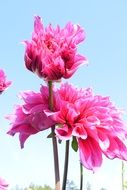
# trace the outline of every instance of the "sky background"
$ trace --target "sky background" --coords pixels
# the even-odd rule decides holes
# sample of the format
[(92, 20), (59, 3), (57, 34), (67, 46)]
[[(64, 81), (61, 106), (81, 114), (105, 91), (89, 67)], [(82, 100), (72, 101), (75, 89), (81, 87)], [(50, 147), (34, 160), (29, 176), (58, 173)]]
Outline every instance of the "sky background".
[[(93, 87), (95, 94), (100, 94), (104, 96), (110, 96), (112, 101), (119, 107), (127, 111), (127, 0), (108, 0), (104, 1), (98, 0), (66, 0), (62, 1), (56, 0), (52, 1), (36, 0), (5, 0), (0, 2), (0, 68), (4, 69), (8, 78), (13, 81), (12, 85), (0, 98), (0, 176), (6, 179), (10, 184), (10, 189), (17, 184), (20, 186), (28, 186), (31, 182), (35, 184), (42, 185), (47, 184), (54, 187), (54, 172), (51, 140), (46, 138), (46, 137), (50, 131), (41, 132), (34, 136), (31, 136), (27, 141), (23, 150), (21, 150), (18, 139), (18, 135), (11, 137), (6, 133), (10, 127), (8, 121), (4, 118), (7, 114), (11, 113), (15, 104), (20, 103), (20, 101), (17, 96), (21, 91), (30, 90), (38, 91), (43, 81), (27, 70), (24, 65), (24, 47), (20, 42), (26, 39), (31, 39), (31, 34), (33, 30), (33, 21), (34, 15), (38, 15), (42, 17), (45, 26), (51, 22), (55, 27), (58, 23), (63, 28), (68, 21), (81, 25), (85, 29), (86, 35), (86, 41), (81, 44), (79, 48), (79, 52), (87, 57), (89, 61), (89, 66), (82, 66), (69, 81), (75, 85), (81, 87)], [(94, 174), (90, 171), (84, 170), (84, 185), (88, 181), (91, 183), (93, 190), (98, 190), (102, 187), (104, 187), (108, 190), (121, 190), (121, 162), (117, 159), (112, 161), (104, 158), (102, 167)], [(79, 186), (79, 161), (78, 152), (77, 154), (71, 151), (70, 158), (69, 172), (68, 176), (69, 180), (73, 180), (76, 185)], [(64, 152), (64, 143), (59, 146), (60, 162), (61, 171), (63, 170)], [(123, 117), (127, 122), (127, 114)]]

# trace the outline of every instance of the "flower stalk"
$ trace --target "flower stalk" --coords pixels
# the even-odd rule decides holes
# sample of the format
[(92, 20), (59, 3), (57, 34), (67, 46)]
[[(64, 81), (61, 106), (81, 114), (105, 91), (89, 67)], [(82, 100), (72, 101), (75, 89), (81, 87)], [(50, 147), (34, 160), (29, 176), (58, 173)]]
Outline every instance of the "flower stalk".
[(122, 169), (121, 167), (122, 171), (121, 173), (122, 183), (122, 190), (124, 190), (124, 162), (122, 160)]
[(83, 190), (83, 167), (81, 161), (80, 164), (80, 190)]
[[(53, 152), (54, 158), (54, 162), (55, 178), (55, 190), (60, 190), (60, 181), (59, 166), (58, 151), (57, 142), (54, 131), (55, 130), (55, 126), (54, 125), (51, 129), (52, 137)], [(53, 94), (52, 85), (52, 81), (50, 81), (48, 82), (49, 90), (49, 107), (52, 112), (53, 110)]]
[(66, 188), (67, 178), (68, 168), (69, 154), (69, 147), (70, 141), (68, 140), (66, 141), (65, 154), (65, 158), (64, 169), (63, 182), (62, 186), (62, 190), (65, 190)]

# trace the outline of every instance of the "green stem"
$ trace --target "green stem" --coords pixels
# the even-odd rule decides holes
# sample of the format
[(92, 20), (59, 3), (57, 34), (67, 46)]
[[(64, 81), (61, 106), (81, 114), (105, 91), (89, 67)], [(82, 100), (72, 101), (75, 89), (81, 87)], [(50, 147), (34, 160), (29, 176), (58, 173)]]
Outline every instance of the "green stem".
[[(54, 162), (55, 178), (55, 190), (60, 190), (60, 181), (59, 166), (58, 151), (57, 142), (54, 131), (55, 130), (55, 126), (54, 126), (51, 128), (52, 136), (53, 152), (54, 158)], [(52, 81), (50, 81), (48, 82), (49, 90), (49, 107), (52, 112), (53, 110), (53, 92), (52, 87), (53, 89), (52, 85)]]
[(67, 140), (66, 143), (65, 154), (65, 158), (64, 169), (63, 182), (62, 186), (62, 190), (65, 190), (66, 188), (67, 178), (68, 168), (69, 154), (69, 140)]
[(80, 190), (84, 189), (83, 188), (83, 167), (80, 161)]
[(122, 182), (122, 190), (124, 190), (124, 162), (122, 160), (122, 170), (121, 174)]

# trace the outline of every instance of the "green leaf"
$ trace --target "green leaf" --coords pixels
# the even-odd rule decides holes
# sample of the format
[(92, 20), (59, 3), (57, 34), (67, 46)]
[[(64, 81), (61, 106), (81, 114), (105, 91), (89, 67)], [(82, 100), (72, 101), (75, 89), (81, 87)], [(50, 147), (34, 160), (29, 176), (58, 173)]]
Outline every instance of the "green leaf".
[(71, 145), (73, 150), (74, 150), (76, 153), (78, 149), (78, 145), (76, 137), (73, 137)]

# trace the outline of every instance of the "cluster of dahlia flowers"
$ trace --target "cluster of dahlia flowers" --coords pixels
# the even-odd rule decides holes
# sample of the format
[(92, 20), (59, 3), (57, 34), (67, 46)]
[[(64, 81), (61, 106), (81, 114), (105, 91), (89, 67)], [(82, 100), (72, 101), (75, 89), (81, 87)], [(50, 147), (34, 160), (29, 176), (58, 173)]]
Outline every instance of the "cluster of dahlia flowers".
[[(54, 133), (56, 138), (63, 141), (72, 141), (72, 148), (77, 151), (78, 149), (81, 163), (86, 168), (94, 171), (94, 170), (102, 165), (102, 155), (104, 155), (110, 159), (117, 158), (124, 160), (127, 160), (127, 148), (125, 144), (125, 140), (127, 133), (127, 129), (122, 119), (122, 111), (115, 106), (111, 101), (109, 97), (102, 97), (104, 96), (94, 94), (93, 89), (89, 88), (82, 88), (80, 89), (67, 82), (62, 84), (59, 88), (55, 88), (55, 82), (60, 82), (62, 78), (68, 79), (74, 74), (80, 65), (87, 64), (87, 58), (77, 53), (77, 45), (85, 39), (85, 34), (83, 29), (78, 25), (74, 25), (69, 22), (62, 30), (59, 25), (54, 29), (51, 24), (45, 28), (44, 27), (40, 17), (36, 15), (34, 23), (34, 30), (31, 41), (24, 41), (25, 47), (25, 55), (24, 57), (26, 68), (34, 73), (45, 81), (46, 85), (42, 85), (39, 92), (28, 91), (20, 93), (20, 97), (23, 101), (22, 105), (17, 105), (12, 113), (7, 117), (11, 122), (11, 127), (7, 134), (14, 136), (18, 132), (21, 148), (23, 148), (26, 140), (32, 135), (50, 128), (54, 128)], [(54, 83), (51, 89), (47, 84)]]
[(127, 131), (123, 124), (123, 122), (121, 119), (121, 111), (115, 107), (108, 97), (103, 97), (99, 95), (94, 95), (92, 89), (80, 89), (76, 88), (70, 84), (66, 83), (61, 85), (60, 89), (53, 89), (53, 94), (54, 108), (52, 112), (49, 108), (49, 95), (47, 86), (41, 86), (40, 92), (36, 93), (32, 91), (27, 91), (20, 94), (20, 96), (23, 100), (23, 104), (17, 106), (12, 114), (8, 116), (11, 122), (12, 128), (7, 132), (11, 135), (15, 135), (15, 133), (19, 133), (20, 144), (23, 149), (24, 143), (29, 136), (50, 128), (55, 125), (55, 133), (58, 139), (63, 140), (71, 140), (75, 137), (78, 144), (80, 159), (83, 165), (87, 168), (93, 170), (101, 165), (102, 161), (102, 153), (106, 156), (111, 159), (117, 157), (121, 159), (127, 160), (127, 149), (123, 142), (125, 139)]

